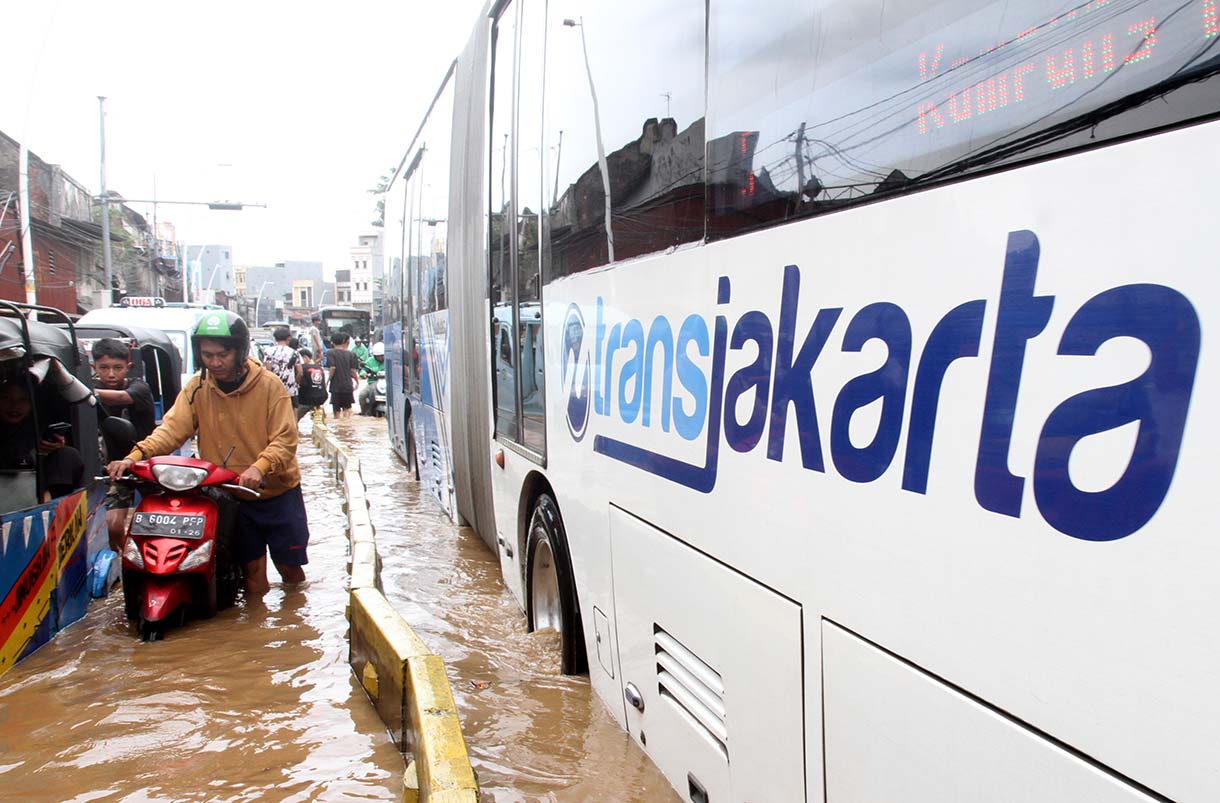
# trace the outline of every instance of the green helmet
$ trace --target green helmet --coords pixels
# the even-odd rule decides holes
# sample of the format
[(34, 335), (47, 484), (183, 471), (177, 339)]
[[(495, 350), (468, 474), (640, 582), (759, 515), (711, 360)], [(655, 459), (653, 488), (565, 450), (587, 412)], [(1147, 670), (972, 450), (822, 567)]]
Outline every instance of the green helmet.
[(191, 336), (191, 343), (195, 364), (202, 367), (200, 348), (200, 341), (204, 339), (220, 341), (237, 351), (239, 365), (244, 363), (249, 354), (250, 344), (249, 330), (243, 319), (234, 312), (220, 310), (209, 310), (199, 319)]

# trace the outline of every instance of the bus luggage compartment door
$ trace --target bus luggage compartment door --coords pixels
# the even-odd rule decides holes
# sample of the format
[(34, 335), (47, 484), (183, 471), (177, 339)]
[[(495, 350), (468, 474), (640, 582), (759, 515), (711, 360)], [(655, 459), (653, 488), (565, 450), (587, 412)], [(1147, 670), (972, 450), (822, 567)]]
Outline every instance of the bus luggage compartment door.
[(1125, 779), (1072, 752), (1038, 732), (824, 618), (822, 622), (822, 654), (826, 789), (828, 801), (900, 801), (914, 803), (1150, 803), (1165, 799), (1144, 794)]
[(616, 617), (627, 729), (684, 799), (695, 803), (805, 801), (802, 611), (800, 606), (626, 512), (612, 507), (610, 511)]

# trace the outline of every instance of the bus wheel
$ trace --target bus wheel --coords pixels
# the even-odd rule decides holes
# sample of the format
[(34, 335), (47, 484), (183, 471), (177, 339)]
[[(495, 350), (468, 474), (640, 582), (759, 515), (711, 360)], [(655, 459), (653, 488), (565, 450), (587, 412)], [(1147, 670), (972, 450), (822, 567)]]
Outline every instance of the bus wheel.
[(406, 441), (406, 462), (408, 470), (414, 475), (414, 479), (418, 482), (420, 479), (420, 475), (418, 461), (417, 444), (414, 435), (412, 415), (409, 410), (405, 416)]
[(529, 526), (527, 548), (527, 613), (531, 632), (550, 628), (558, 633), (561, 647), (561, 670), (563, 674), (579, 674), (587, 670), (584, 640), (563, 523), (556, 504), (550, 495), (543, 494), (536, 502)]

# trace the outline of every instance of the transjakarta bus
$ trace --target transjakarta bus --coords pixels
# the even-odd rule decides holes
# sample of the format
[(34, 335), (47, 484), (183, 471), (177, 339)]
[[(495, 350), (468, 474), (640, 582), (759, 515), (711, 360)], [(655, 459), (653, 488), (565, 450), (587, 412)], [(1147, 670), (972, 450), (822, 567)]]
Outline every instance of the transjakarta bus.
[(1220, 801), (1220, 516), (1217, 512), (1220, 294), (1211, 199), (1220, 185), (1220, 16), (1204, 0), (850, 1), (509, 0), (488, 7), (434, 99), (389, 188), (391, 439), (442, 503), (488, 541), (533, 628), (559, 628), (566, 670), (587, 669), (597, 695), (684, 798), (693, 801)]

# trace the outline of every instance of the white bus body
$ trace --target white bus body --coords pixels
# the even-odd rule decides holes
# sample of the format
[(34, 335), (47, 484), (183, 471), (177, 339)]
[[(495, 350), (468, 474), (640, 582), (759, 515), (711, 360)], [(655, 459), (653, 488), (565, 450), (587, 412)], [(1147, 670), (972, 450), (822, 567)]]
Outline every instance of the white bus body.
[[(1220, 99), (1216, 4), (1095, 0), (1081, 3), (791, 4), (791, 9), (716, 1), (681, 12), (673, 1), (594, 8), (516, 0), (491, 4), (442, 88), (386, 195), (388, 272), (387, 365), (438, 364), (421, 340), (414, 264), (447, 268), (446, 400), (438, 498), (497, 550), (506, 584), (536, 626), (556, 626), (587, 662), (592, 688), (687, 801), (1220, 801), (1220, 643), (1212, 636), (1220, 610), (1220, 515), (1210, 506), (1220, 437), (1208, 417), (1219, 404), (1220, 281), (1212, 270), (1210, 191), (1220, 182)], [(615, 103), (685, 104), (663, 70), (687, 61), (710, 86), (692, 91), (696, 120), (647, 119), (638, 143), (613, 138)], [(418, 204), (420, 181), (434, 189), (449, 176), (446, 259), (421, 262), (405, 235), (437, 215)], [(391, 433), (404, 457), (421, 425), (390, 396)], [(695, 55), (646, 43), (692, 28)], [(826, 132), (859, 113), (870, 119), (831, 143)], [(429, 167), (429, 143), (442, 138), (453, 158)], [(698, 162), (696, 184), (679, 200), (672, 189)], [(818, 65), (807, 74), (783, 68), (789, 53)], [(955, 69), (962, 79), (922, 96)]]

